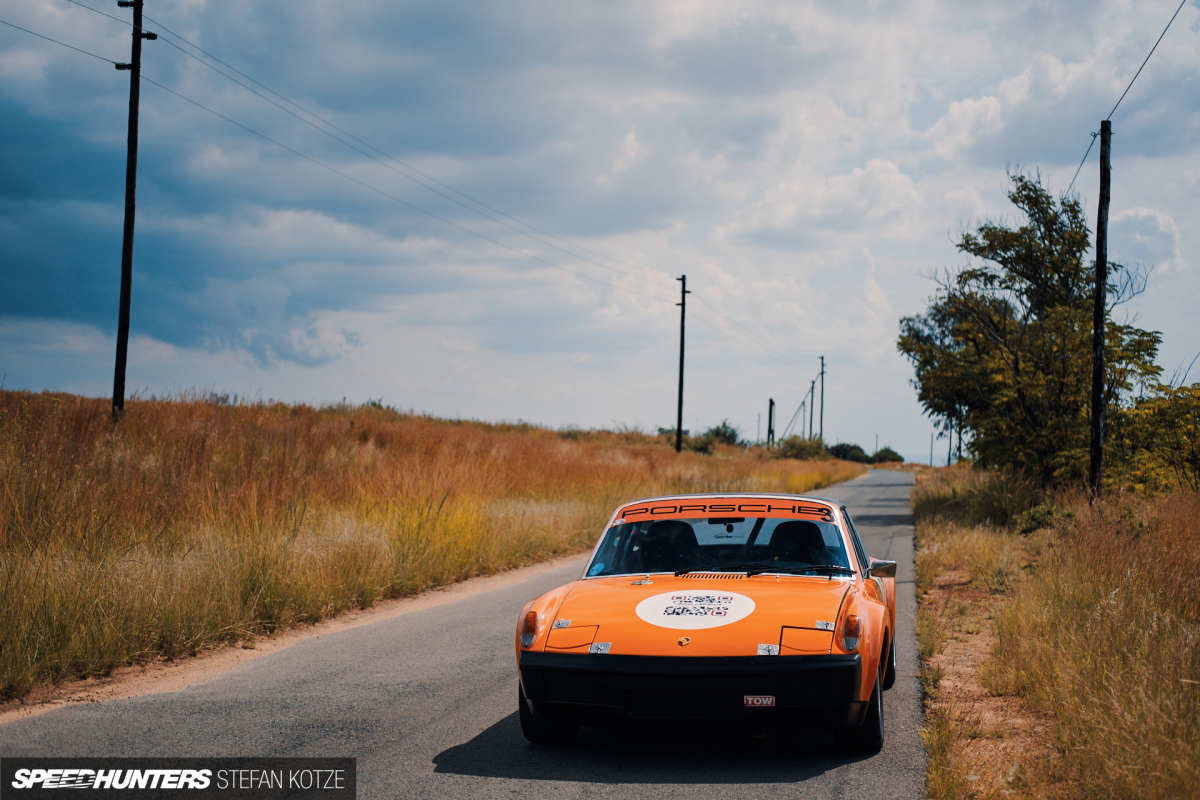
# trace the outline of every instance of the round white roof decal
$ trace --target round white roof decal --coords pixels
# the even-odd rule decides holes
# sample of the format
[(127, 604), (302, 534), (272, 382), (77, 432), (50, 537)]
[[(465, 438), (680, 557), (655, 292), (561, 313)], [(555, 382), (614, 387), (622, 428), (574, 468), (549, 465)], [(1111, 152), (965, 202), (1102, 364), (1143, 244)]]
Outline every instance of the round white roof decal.
[(744, 619), (755, 610), (755, 602), (745, 595), (724, 591), (690, 590), (679, 590), (654, 595), (643, 600), (636, 606), (635, 613), (640, 619), (655, 626), (673, 629), (691, 630), (720, 627)]

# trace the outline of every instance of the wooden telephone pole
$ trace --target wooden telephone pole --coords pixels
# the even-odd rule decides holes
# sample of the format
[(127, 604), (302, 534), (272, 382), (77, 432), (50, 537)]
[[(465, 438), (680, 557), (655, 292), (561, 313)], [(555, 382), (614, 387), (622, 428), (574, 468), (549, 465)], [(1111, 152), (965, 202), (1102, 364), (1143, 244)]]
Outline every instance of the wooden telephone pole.
[(1102, 496), (1104, 416), (1105, 405), (1104, 388), (1107, 261), (1107, 236), (1110, 199), (1110, 185), (1111, 169), (1110, 158), (1111, 124), (1109, 118), (1101, 121), (1100, 140), (1100, 183), (1098, 212), (1096, 228), (1094, 310), (1093, 319), (1093, 368), (1091, 394), (1091, 430), (1089, 484), (1093, 498), (1098, 500)]
[(774, 418), (775, 402), (773, 398), (769, 398), (768, 413), (767, 436), (767, 446), (769, 447), (773, 446), (775, 442), (774, 427)]
[(142, 32), (143, 0), (119, 0), (118, 7), (133, 9), (131, 62), (115, 64), (116, 69), (130, 71), (125, 200), (119, 309), (112, 405), (112, 418), (116, 423), (124, 413), (125, 380), (130, 312), (133, 239), (134, 233), (139, 101), (140, 91), (141, 47), (143, 39), (156, 40), (156, 34)]
[(681, 283), (681, 301), (677, 305), (681, 308), (680, 323), (680, 342), (677, 411), (677, 422), (675, 442), (675, 451), (680, 453), (682, 444), (682, 417), (684, 382), (685, 324), (686, 295), (690, 293), (686, 286), (686, 273), (677, 278)]
[(809, 402), (808, 439), (813, 439), (813, 420), (816, 403), (815, 391), (816, 383), (815, 377), (810, 383)]
[(820, 357), (820, 371), (819, 375), (820, 381), (820, 405), (819, 428), (819, 437), (822, 442), (824, 441), (823, 434), (824, 399), (825, 377), (825, 360), (823, 354)]

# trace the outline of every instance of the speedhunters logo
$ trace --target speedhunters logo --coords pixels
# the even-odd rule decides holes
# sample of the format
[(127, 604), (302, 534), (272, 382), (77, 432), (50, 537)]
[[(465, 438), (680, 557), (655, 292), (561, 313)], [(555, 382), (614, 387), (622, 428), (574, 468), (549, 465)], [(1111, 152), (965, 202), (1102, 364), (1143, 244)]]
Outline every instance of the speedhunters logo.
[(15, 789), (160, 789), (206, 789), (211, 785), (212, 769), (143, 769), (139, 770), (68, 768), (36, 769), (22, 768), (15, 771), (15, 776), (9, 787)]
[(356, 763), (354, 759), (314, 758), (78, 758), (2, 758), (0, 762), (0, 796), (18, 798), (63, 797), (63, 789), (70, 798), (193, 798), (202, 796), (267, 800), (275, 798), (319, 798), (323, 800), (353, 800), (356, 795)]

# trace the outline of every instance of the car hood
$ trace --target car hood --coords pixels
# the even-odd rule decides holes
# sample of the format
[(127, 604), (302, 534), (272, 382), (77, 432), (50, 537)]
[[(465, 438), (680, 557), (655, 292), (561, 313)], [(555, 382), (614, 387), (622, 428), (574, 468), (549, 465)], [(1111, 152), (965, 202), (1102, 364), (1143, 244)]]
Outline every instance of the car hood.
[(577, 581), (561, 605), (546, 641), (547, 652), (606, 652), (614, 654), (670, 656), (741, 656), (830, 652), (832, 632), (843, 598), (853, 583), (849, 580), (806, 576), (743, 575), (712, 577), (692, 574), (678, 577), (663, 575), (598, 578)]

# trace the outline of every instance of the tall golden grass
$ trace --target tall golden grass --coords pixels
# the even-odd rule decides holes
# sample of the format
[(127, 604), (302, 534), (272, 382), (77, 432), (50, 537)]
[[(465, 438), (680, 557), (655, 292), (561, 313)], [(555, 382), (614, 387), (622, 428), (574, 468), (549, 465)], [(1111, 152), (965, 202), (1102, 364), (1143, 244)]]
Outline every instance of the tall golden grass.
[[(1115, 492), (1093, 507), (1080, 492), (1046, 496), (1002, 475), (964, 467), (924, 475), (912, 494), (918, 522), (917, 582), (927, 587), (940, 578), (975, 589), (983, 614), (995, 607), (995, 646), (978, 677), (992, 694), (1018, 696), (1049, 717), (1055, 755), (1044, 790), (1052, 795), (1105, 798), (1194, 796), (1200, 749), (1200, 495), (1185, 491), (1153, 499)], [(930, 788), (935, 797), (976, 796), (960, 778), (971, 769), (968, 737), (945, 712), (927, 728), (926, 738), (944, 745), (930, 751)], [(943, 609), (924, 607), (919, 611), (923, 656), (939, 649), (947, 619)]]
[(136, 402), (114, 428), (106, 401), (65, 395), (0, 392), (0, 697), (20, 696), (41, 682), (105, 672), (124, 663), (189, 654), (210, 643), (233, 641), (355, 607), (590, 546), (616, 503), (639, 496), (686, 491), (767, 490), (801, 492), (861, 474), (863, 467), (839, 461), (798, 462), (729, 447), (713, 456), (679, 453), (653, 437), (632, 433), (552, 431), (527, 426), (445, 421), (372, 407), (226, 406), (191, 400)]
[(1019, 589), (997, 618), (998, 642), (984, 680), (994, 691), (1018, 693), (1051, 715), (1063, 775), (1079, 788), (1079, 796), (1099, 798), (1158, 797), (1195, 797), (1200, 769), (1200, 501), (1200, 495), (1191, 492), (1154, 499), (1115, 497), (1094, 508), (1081, 501), (1073, 508), (1075, 520), (1057, 524), (1057, 545), (1041, 559), (1035, 576)]
[(951, 524), (996, 527), (1009, 527), (1024, 513), (1043, 502), (1045, 492), (1026, 479), (989, 470), (976, 469), (969, 462), (960, 462), (952, 467), (920, 470), (911, 495), (914, 515), (918, 520), (940, 520)]

